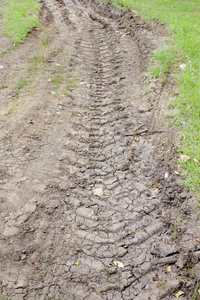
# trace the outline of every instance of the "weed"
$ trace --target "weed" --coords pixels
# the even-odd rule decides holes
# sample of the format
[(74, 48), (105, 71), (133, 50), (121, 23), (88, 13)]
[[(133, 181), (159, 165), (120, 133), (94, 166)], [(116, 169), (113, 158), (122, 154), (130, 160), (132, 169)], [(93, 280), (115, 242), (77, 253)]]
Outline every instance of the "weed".
[(24, 38), (25, 38), (31, 29), (39, 24), (38, 16), (39, 12), (40, 7), (41, 9), (41, 4), (40, 4), (33, 0), (7, 0), (5, 5), (3, 5), (0, 9), (0, 13), (3, 14), (2, 25), (3, 23), (3, 33), (7, 35), (12, 38), (13, 43), (17, 44), (18, 43)]
[(0, 84), (0, 89), (3, 89), (4, 87), (4, 85), (2, 84)]
[(42, 253), (42, 249), (36, 247), (35, 246), (33, 250), (36, 251), (34, 252)]
[(108, 275), (106, 270), (104, 275), (106, 282), (108, 279)]
[(199, 293), (200, 281), (197, 281), (194, 288), (194, 295), (192, 299), (192, 300), (196, 300), (198, 295), (199, 295)]

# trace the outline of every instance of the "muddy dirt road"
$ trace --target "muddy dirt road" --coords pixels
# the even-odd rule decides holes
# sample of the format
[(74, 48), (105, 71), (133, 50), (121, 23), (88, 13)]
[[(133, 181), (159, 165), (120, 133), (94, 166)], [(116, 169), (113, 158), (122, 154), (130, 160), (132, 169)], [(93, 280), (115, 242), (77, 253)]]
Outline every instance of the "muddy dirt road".
[[(136, 16), (113, 9), (108, 4), (89, 1), (45, 0), (41, 18), (48, 28), (50, 37), (42, 63), (31, 76), (37, 82), (31, 93), (20, 90), (21, 86), (14, 90), (7, 84), (1, 91), (1, 116), (0, 173), (1, 177), (0, 220), (1, 239), (0, 250), (0, 287), (1, 299), (7, 295), (7, 299), (20, 300), (24, 299), (117, 300), (174, 299), (173, 293), (181, 289), (185, 294), (178, 299), (191, 299), (199, 272), (200, 245), (197, 239), (196, 210), (194, 201), (181, 185), (182, 179), (173, 160), (174, 150), (165, 132), (166, 128), (157, 127), (156, 122), (162, 98), (166, 97), (167, 92), (159, 80), (150, 80), (147, 91), (141, 74), (144, 70), (144, 60), (149, 51), (163, 41), (160, 30), (154, 31)], [(31, 57), (41, 57), (42, 32), (35, 32), (23, 43), (1, 57), (1, 80), (15, 82), (30, 70)], [(68, 94), (51, 88), (51, 78), (57, 67), (68, 82)], [(75, 70), (77, 75), (69, 80), (69, 74)], [(12, 102), (17, 96), (22, 101)]]

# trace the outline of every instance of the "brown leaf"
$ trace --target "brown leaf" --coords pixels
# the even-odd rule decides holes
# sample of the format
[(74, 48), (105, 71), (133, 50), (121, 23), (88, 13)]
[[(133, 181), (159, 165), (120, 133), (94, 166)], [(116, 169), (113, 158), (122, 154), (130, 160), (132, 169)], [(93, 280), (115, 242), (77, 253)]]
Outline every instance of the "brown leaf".
[(166, 265), (165, 267), (164, 265), (164, 269), (168, 272), (171, 272), (171, 266)]
[(67, 227), (64, 225), (62, 225), (61, 228), (63, 230)]
[(157, 273), (153, 273), (153, 278), (157, 276)]
[(200, 242), (200, 238), (197, 238), (196, 241), (199, 242)]
[(135, 234), (135, 231), (132, 231), (132, 234)]
[(164, 268), (167, 272), (168, 270), (168, 265), (164, 266)]

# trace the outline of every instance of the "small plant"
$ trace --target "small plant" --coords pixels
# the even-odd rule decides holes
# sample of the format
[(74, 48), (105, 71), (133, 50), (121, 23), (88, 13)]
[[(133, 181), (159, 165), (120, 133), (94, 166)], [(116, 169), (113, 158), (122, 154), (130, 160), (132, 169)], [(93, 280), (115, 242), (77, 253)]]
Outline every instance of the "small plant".
[(42, 249), (36, 247), (35, 246), (33, 250), (36, 252), (42, 253)]
[(181, 220), (179, 215), (177, 215), (176, 219), (172, 225), (173, 238), (176, 239), (177, 235), (177, 231), (178, 227), (180, 224)]
[(166, 279), (162, 280), (162, 281), (157, 283), (158, 288), (159, 287), (167, 283)]
[(41, 273), (42, 280), (44, 281), (46, 274), (48, 270), (49, 269), (45, 266), (44, 266)]

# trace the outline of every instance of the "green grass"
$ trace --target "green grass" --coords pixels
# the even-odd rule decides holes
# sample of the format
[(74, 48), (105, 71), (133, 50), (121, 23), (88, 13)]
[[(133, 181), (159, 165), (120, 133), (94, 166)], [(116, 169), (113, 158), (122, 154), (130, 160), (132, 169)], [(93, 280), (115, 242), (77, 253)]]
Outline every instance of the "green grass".
[[(171, 69), (175, 75), (173, 78), (179, 89), (179, 94), (173, 98), (172, 107), (176, 108), (178, 112), (176, 116), (175, 125), (177, 126), (179, 134), (175, 143), (178, 148), (180, 153), (190, 156), (190, 160), (186, 162), (181, 162), (181, 166), (187, 170), (187, 178), (185, 183), (192, 191), (200, 192), (200, 166), (193, 160), (196, 159), (200, 161), (200, 17), (200, 0), (176, 0), (113, 0), (112, 3), (114, 6), (126, 8), (127, 7), (138, 12), (141, 17), (151, 24), (155, 19), (165, 23), (168, 31), (171, 37), (168, 41), (168, 45), (166, 48), (158, 49), (152, 53), (152, 58), (156, 61), (155, 66), (149, 73), (155, 77), (160, 77), (166, 80), (167, 74)], [(182, 64), (187, 65), (183, 70), (180, 66)]]
[(5, 34), (9, 36), (15, 44), (19, 43), (23, 38), (25, 38), (31, 29), (39, 24), (38, 16), (39, 10), (42, 6), (40, 4), (33, 0), (6, 0), (6, 5), (5, 5), (0, 8), (0, 14), (2, 14), (3, 15), (2, 24), (3, 25), (1, 31)]

